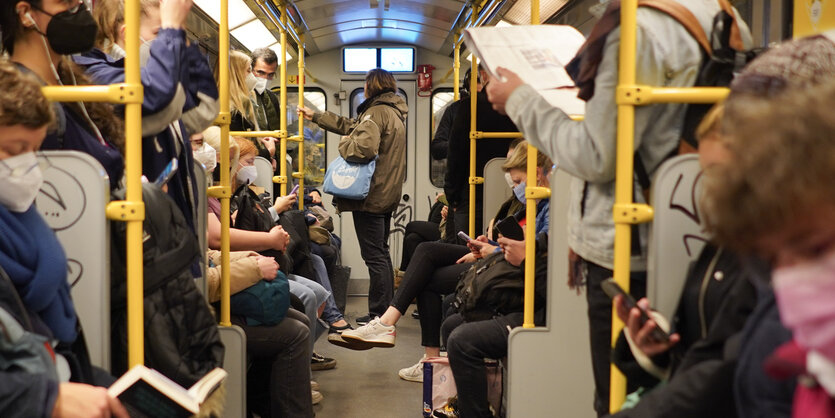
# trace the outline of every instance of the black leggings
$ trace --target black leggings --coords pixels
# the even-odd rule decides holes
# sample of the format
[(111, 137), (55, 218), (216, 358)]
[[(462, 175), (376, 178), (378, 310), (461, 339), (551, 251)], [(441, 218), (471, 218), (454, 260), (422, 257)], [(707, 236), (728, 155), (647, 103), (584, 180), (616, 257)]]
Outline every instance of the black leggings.
[(394, 296), (391, 305), (397, 309), (401, 314), (405, 314), (412, 300), (417, 296), (422, 338), (421, 345), (427, 347), (440, 347), (440, 329), (443, 317), (441, 296), (455, 291), (460, 274), (470, 267), (471, 263), (456, 264), (456, 261), (470, 251), (466, 246), (439, 242), (424, 242), (417, 247), (401, 284)]
[(440, 232), (438, 223), (426, 221), (412, 221), (407, 224), (404, 235), (402, 257), (400, 267), (400, 271), (405, 271), (408, 267), (411, 259), (418, 245), (424, 242), (435, 241), (440, 240)]

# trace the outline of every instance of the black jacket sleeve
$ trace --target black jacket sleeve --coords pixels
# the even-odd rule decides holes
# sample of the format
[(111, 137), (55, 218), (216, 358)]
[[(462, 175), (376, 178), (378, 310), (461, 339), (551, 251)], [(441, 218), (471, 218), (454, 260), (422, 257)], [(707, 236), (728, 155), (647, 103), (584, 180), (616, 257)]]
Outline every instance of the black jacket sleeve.
[(435, 133), (430, 149), (432, 158), (436, 160), (440, 160), (447, 157), (448, 143), (451, 132), (456, 110), (460, 101), (456, 101), (450, 105), (445, 109)]
[(0, 416), (11, 418), (24, 417), (42, 417), (47, 418), (52, 416), (52, 412), (59, 393), (59, 383), (50, 380), (44, 375), (39, 375), (22, 372), (2, 371), (0, 375)]
[(444, 190), (451, 208), (456, 208), (465, 203), (467, 198), (469, 150), (470, 106), (462, 105), (457, 107), (450, 132), (448, 144), (447, 161)]

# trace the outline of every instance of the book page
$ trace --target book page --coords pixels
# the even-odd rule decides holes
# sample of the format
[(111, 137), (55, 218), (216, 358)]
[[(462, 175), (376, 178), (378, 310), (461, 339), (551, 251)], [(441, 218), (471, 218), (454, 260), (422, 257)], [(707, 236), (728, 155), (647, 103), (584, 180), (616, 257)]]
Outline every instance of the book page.
[(199, 403), (202, 404), (208, 396), (218, 388), (220, 384), (224, 381), (228, 374), (224, 369), (218, 367), (208, 373), (191, 387), (188, 391), (188, 394)]
[[(181, 410), (193, 413), (198, 411), (199, 405), (187, 390), (157, 371), (142, 365), (137, 365), (127, 372), (108, 388), (108, 394), (121, 400), (135, 410), (146, 410), (155, 403), (168, 405), (165, 410), (177, 410), (169, 405), (179, 405)], [(160, 412), (155, 408), (150, 408), (156, 412)]]
[(468, 49), (478, 56), (487, 70), (495, 77), (497, 67), (505, 67), (519, 75), (523, 81), (538, 90), (550, 89), (575, 85), (563, 67), (572, 59), (585, 41), (583, 35), (573, 27), (564, 25), (516, 25), (514, 26), (470, 28), (465, 31), (464, 41)]

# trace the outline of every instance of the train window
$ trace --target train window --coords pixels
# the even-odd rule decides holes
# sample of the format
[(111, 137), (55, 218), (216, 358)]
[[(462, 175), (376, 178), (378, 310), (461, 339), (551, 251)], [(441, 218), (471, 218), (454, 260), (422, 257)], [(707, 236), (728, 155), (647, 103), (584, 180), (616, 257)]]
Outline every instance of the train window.
[(382, 47), (374, 48), (362, 47), (358, 48), (352, 47), (343, 48), (343, 72), (350, 73), (364, 73), (373, 68), (381, 68), (391, 72), (415, 72), (415, 49), (410, 47)]
[[(357, 118), (357, 110), (360, 104), (362, 104), (365, 99), (364, 92), (364, 88), (357, 88), (351, 92), (350, 99), (350, 118)], [(398, 94), (405, 100), (407, 100), (406, 92), (402, 89), (398, 88)], [(408, 154), (408, 147), (406, 147), (407, 152), (406, 158), (407, 166), (409, 161)], [(408, 128), (406, 131), (406, 141), (408, 144)], [(407, 115), (406, 126), (408, 126), (408, 113)], [(407, 180), (404, 178), (404, 182)]]
[[(453, 101), (454, 97), (453, 89), (449, 88), (439, 88), (434, 91), (430, 99), (431, 112), (430, 125), (430, 129), (432, 141), (434, 141), (436, 129), (444, 112)], [(430, 181), (436, 187), (443, 188), (444, 184), (444, 177), (446, 169), (446, 158), (439, 160), (432, 158), (430, 150), (429, 154), (430, 166)], [(430, 140), (430, 148), (432, 143)]]
[[(304, 170), (304, 176), (305, 186), (320, 186), (323, 182), (326, 165), (326, 138), (325, 131), (316, 124), (310, 121), (304, 120), (304, 155), (305, 159)], [(287, 98), (287, 124), (288, 136), (298, 135), (298, 87), (288, 87)], [(326, 111), (326, 96), (324, 90), (314, 87), (305, 87), (304, 96), (305, 106), (317, 111)], [(293, 159), (293, 170), (298, 171), (298, 142), (287, 142), (287, 152)]]

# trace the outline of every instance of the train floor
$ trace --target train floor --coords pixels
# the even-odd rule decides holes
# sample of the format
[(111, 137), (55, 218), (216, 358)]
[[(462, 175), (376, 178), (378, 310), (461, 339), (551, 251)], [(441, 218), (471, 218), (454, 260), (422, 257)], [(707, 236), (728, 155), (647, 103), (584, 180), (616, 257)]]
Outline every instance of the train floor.
[[(313, 372), (313, 379), (320, 384), (320, 391), (325, 398), (313, 408), (318, 418), (378, 418), (419, 417), (422, 413), (422, 384), (399, 379), (398, 373), (400, 369), (414, 365), (422, 357), (423, 349), (420, 345), (420, 330), (419, 321), (410, 316), (416, 305), (412, 305), (406, 315), (398, 322), (396, 344), (394, 348), (375, 348), (364, 351), (355, 351), (330, 344), (324, 334), (316, 343), (315, 352), (337, 360), (336, 369)], [(347, 297), (346, 319), (356, 328), (355, 319), (367, 313), (367, 297)]]

